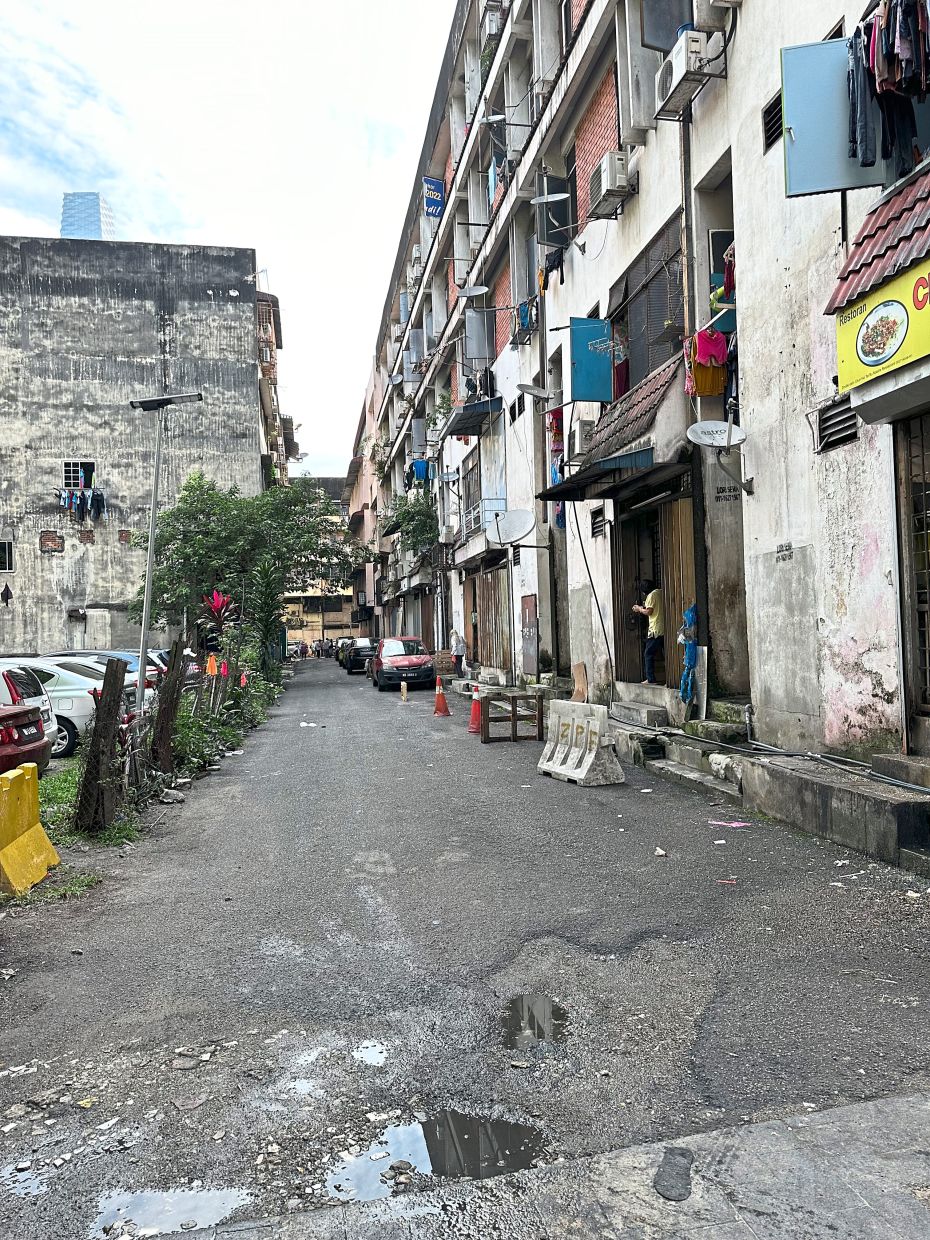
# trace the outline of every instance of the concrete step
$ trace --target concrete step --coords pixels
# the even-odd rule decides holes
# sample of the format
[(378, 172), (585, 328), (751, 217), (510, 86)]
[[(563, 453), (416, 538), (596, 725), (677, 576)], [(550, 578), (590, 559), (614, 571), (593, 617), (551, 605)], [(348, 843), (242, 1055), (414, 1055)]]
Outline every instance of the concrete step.
[(748, 738), (747, 730), (744, 724), (727, 723), (711, 720), (692, 720), (685, 723), (683, 729), (690, 736), (714, 743), (738, 744), (745, 743)]
[(889, 754), (877, 754), (872, 757), (872, 769), (879, 774), (930, 789), (930, 758), (913, 755)]
[(651, 759), (661, 758), (665, 756), (665, 749), (662, 741), (654, 732), (638, 729), (630, 725), (619, 724), (612, 721), (608, 726), (608, 731), (613, 741), (618, 758), (622, 761), (641, 766)]
[(652, 759), (646, 761), (644, 765), (646, 770), (677, 782), (724, 796), (737, 803), (742, 804), (742, 796), (739, 790), (732, 784), (718, 780), (709, 774), (705, 774), (681, 763), (667, 759)]
[(930, 848), (901, 848), (899, 863), (901, 868), (914, 874), (924, 879), (930, 880)]
[(897, 866), (902, 850), (922, 850), (930, 846), (930, 790), (926, 795), (874, 781), (865, 776), (802, 759), (757, 757), (743, 761), (743, 791), (746, 808), (763, 812), (801, 830)]
[(610, 708), (610, 717), (620, 722), (647, 727), (667, 727), (669, 722), (667, 710), (663, 707), (643, 702), (620, 701), (612, 704)]
[(665, 756), (670, 760), (708, 775), (713, 775), (709, 760), (710, 754), (716, 752), (712, 744), (704, 743), (688, 738), (670, 736), (665, 739)]
[(745, 725), (745, 710), (751, 700), (747, 697), (734, 697), (722, 699), (712, 699), (707, 702), (707, 718), (720, 723), (727, 723), (741, 725)]

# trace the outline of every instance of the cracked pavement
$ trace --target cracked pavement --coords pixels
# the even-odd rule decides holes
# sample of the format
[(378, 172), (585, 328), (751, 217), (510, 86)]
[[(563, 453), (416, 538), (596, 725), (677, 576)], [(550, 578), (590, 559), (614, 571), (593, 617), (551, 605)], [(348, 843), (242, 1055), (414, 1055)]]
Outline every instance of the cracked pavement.
[[(582, 789), (536, 776), (537, 743), (485, 746), (467, 734), (468, 702), (452, 700), (452, 719), (432, 718), (433, 694), (413, 692), (407, 705), (327, 661), (301, 666), (268, 723), (127, 850), (103, 854), (104, 883), (78, 902), (13, 910), (0, 922), (0, 965), (17, 970), (0, 990), (0, 1237), (81, 1240), (122, 1219), (158, 1229), (283, 1236), (614, 1236), (930, 1236), (928, 1157), (908, 1134), (926, 1112), (930, 897), (912, 878), (776, 824), (734, 813), (728, 802), (627, 769), (627, 785)], [(911, 1230), (894, 1232), (880, 1215), (839, 1214), (829, 1193), (804, 1206), (804, 1177), (793, 1174), (798, 1128), (846, 1115), (863, 1148), (885, 1141), (883, 1209), (900, 1199)], [(565, 1040), (513, 1049), (503, 1045), (501, 1008), (520, 993), (549, 995), (568, 1011)], [(352, 1201), (351, 1181), (386, 1129), (404, 1129), (379, 1165), (396, 1163), (402, 1139), (420, 1151), (386, 1183), (365, 1169), (381, 1200)], [(668, 1144), (693, 1150), (692, 1193), (678, 1204), (658, 1196), (651, 1181)], [(752, 1183), (781, 1187), (753, 1217), (733, 1214), (734, 1184), (753, 1165)], [(534, 1130), (528, 1168), (499, 1178), (437, 1180), (436, 1171), (484, 1177), (514, 1163), (513, 1124)], [(753, 1153), (721, 1162), (721, 1147)]]

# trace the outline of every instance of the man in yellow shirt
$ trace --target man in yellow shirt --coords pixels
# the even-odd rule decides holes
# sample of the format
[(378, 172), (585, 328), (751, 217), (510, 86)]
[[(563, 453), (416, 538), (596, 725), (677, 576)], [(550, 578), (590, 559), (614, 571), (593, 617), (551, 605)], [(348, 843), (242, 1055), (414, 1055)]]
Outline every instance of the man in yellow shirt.
[(647, 617), (649, 622), (644, 652), (644, 665), (645, 675), (644, 684), (656, 684), (655, 669), (656, 656), (664, 649), (664, 606), (662, 592), (649, 580), (642, 582), (642, 587), (646, 595), (643, 605), (636, 604), (632, 607), (633, 612)]

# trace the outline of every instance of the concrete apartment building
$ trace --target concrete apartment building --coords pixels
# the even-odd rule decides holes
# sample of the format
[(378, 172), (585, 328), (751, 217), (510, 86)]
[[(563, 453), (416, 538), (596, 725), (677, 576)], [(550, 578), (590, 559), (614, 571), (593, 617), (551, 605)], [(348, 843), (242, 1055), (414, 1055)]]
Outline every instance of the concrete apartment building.
[(249, 249), (8, 237), (0, 239), (0, 538), (0, 648), (6, 654), (39, 652), (68, 647), (121, 648), (138, 642), (139, 628), (128, 620), (127, 607), (140, 583), (145, 555), (130, 540), (148, 526), (156, 427), (152, 416), (129, 409), (130, 399), (172, 391), (203, 391), (204, 404), (180, 406), (171, 413), (161, 481), (160, 506), (169, 507), (192, 470), (248, 495), (287, 480), (287, 455), (296, 455), (296, 445), (277, 404), (275, 360), (281, 337), (277, 299), (255, 290), (256, 253)]
[[(457, 627), (486, 680), (512, 684), (585, 662), (593, 700), (610, 701), (616, 717), (639, 723), (682, 719), (683, 648), (675, 640), (686, 608), (696, 606), (698, 714), (721, 700), (740, 710), (751, 701), (756, 735), (773, 744), (860, 754), (903, 749), (930, 754), (930, 669), (925, 512), (930, 482), (930, 346), (850, 369), (843, 333), (895, 277), (927, 276), (929, 178), (900, 147), (868, 167), (848, 154), (847, 41), (874, 8), (828, 0), (802, 7), (766, 0), (643, 3), (639, 0), (462, 0), (457, 9), (384, 311), (350, 471), (349, 519), (375, 553), (357, 585), (374, 608), (370, 627), (382, 634), (420, 627), (430, 645), (442, 648)], [(438, 510), (438, 542), (418, 555), (400, 552), (391, 519), (399, 495), (432, 493)], [(660, 584), (666, 611), (665, 656), (657, 686), (642, 686), (644, 627), (631, 610), (649, 579)], [(741, 444), (722, 454), (687, 437), (696, 422), (725, 421), (730, 412)], [(683, 341), (715, 341), (723, 336), (723, 375), (694, 367), (692, 392)], [(913, 99), (918, 147), (930, 146), (930, 106)], [(927, 301), (923, 284), (908, 302), (915, 322)], [(502, 513), (514, 539), (494, 537)]]

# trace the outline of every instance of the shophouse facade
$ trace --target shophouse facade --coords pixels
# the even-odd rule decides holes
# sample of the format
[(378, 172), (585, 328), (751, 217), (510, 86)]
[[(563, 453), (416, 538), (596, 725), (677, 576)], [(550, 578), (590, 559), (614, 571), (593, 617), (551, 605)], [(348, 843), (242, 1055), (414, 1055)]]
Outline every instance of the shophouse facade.
[[(359, 487), (378, 523), (363, 593), (374, 598), (374, 630), (418, 629), (431, 646), (444, 647), (457, 628), (482, 679), (513, 684), (585, 663), (591, 696), (632, 722), (685, 717), (680, 691), (686, 648), (675, 640), (690, 607), (697, 650), (693, 714), (716, 698), (752, 706), (755, 734), (774, 745), (852, 752), (926, 748), (924, 719), (930, 717), (930, 649), (923, 522), (924, 358), (868, 368), (851, 389), (840, 376), (841, 332), (890, 276), (928, 266), (921, 171), (911, 174), (902, 146), (871, 168), (849, 155), (848, 41), (873, 10), (830, 0), (798, 8), (767, 0), (641, 4), (639, 0), (515, 0), (509, 5), (462, 1), (456, 14), (388, 295), (356, 448)], [(643, 686), (644, 621), (631, 610), (652, 581), (663, 591), (667, 630), (657, 686)], [(395, 510), (427, 493), (437, 506), (437, 541), (418, 551), (400, 550)], [(913, 99), (918, 148), (924, 150), (925, 105)], [(706, 367), (685, 356), (695, 339)]]

